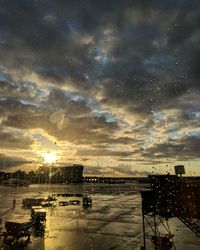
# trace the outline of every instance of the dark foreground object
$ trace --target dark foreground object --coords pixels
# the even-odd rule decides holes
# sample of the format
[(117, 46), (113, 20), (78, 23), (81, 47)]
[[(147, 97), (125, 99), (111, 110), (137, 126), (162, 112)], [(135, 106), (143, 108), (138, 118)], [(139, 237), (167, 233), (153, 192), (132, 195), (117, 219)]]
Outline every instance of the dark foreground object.
[(14, 220), (16, 221), (7, 221), (5, 222), (5, 226), (6, 232), (3, 233), (4, 239), (4, 243), (7, 244), (13, 244), (14, 242), (18, 243), (18, 242), (21, 238), (25, 238), (26, 240), (25, 239), (24, 243), (27, 244), (30, 242), (30, 236), (31, 234), (30, 229), (32, 226), (32, 222), (30, 221), (18, 221)]
[[(193, 233), (200, 237), (200, 181), (193, 181), (190, 179), (179, 177), (175, 175), (156, 175), (154, 176), (149, 176), (151, 187), (149, 191), (141, 191), (142, 201), (142, 211), (144, 243), (143, 249), (146, 249), (145, 236), (146, 226), (149, 226), (153, 233), (152, 240), (153, 249), (160, 250), (166, 250), (174, 248), (173, 235), (171, 234), (169, 226), (167, 222), (169, 218), (176, 217), (182, 221)], [(166, 234), (162, 236), (159, 230), (159, 226), (160, 224), (164, 225), (166, 229)]]

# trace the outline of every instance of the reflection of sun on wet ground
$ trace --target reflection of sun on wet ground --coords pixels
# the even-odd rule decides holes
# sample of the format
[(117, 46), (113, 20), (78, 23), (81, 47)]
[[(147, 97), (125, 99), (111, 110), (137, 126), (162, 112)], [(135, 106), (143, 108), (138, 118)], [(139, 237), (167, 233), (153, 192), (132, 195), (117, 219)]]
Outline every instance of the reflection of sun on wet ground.
[[(110, 249), (123, 250), (140, 249), (143, 239), (142, 230), (141, 207), (141, 201), (140, 194), (141, 186), (123, 184), (125, 185), (87, 184), (80, 185), (51, 185), (51, 193), (70, 193), (89, 194), (92, 198), (93, 202), (91, 208), (84, 208), (82, 204), (74, 205), (50, 207), (46, 207), (47, 218), (44, 237), (31, 237), (31, 243), (27, 245), (26, 249), (33, 250), (37, 249), (44, 250), (68, 249), (75, 250), (86, 250), (90, 249), (97, 250), (105, 250)], [(30, 185), (30, 188), (21, 188), (15, 189), (7, 187), (2, 187), (0, 191), (1, 198), (0, 209), (4, 221), (11, 217), (13, 213), (20, 214), (30, 215), (30, 209), (23, 209), (21, 205), (23, 198), (45, 196), (49, 196), (49, 185)], [(176, 235), (175, 238), (177, 249), (184, 250), (191, 248), (197, 250), (200, 242), (183, 224), (175, 219), (169, 221), (172, 232)], [(16, 200), (16, 206), (13, 212), (7, 208), (12, 207), (12, 203), (14, 196)], [(68, 201), (75, 198), (65, 197), (57, 197), (59, 201), (63, 200)], [(83, 199), (80, 196), (80, 201)]]

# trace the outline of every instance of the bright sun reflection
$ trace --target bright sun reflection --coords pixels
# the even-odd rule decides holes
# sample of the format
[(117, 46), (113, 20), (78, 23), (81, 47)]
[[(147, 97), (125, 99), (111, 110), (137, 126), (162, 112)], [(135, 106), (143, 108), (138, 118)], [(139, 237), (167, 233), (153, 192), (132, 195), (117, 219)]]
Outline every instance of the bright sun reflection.
[(46, 153), (44, 156), (44, 159), (45, 163), (51, 164), (55, 162), (56, 160), (56, 154), (53, 152), (48, 152), (50, 153)]

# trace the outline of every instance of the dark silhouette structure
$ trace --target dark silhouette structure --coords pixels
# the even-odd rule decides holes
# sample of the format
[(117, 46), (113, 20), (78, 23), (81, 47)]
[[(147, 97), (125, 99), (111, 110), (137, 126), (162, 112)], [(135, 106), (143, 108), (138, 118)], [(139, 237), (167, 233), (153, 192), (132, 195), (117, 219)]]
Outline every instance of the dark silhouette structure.
[[(142, 213), (143, 225), (144, 245), (143, 249), (146, 249), (146, 226), (150, 227), (151, 231), (153, 232), (152, 241), (153, 249), (160, 250), (165, 250), (172, 249), (174, 245), (173, 240), (173, 236), (170, 231), (168, 223), (168, 218), (176, 217), (182, 221), (193, 233), (200, 237), (200, 182), (198, 178), (194, 178), (194, 182), (190, 177), (189, 179), (180, 177), (176, 175), (155, 175), (149, 177), (151, 185), (151, 189), (148, 191), (141, 191), (142, 201)], [(161, 234), (159, 228), (162, 226), (165, 230), (165, 235)]]
[(81, 165), (77, 165), (75, 164), (71, 166), (56, 167), (49, 165), (47, 165), (39, 167), (38, 171), (34, 172), (31, 172), (29, 176), (30, 176), (30, 182), (33, 183), (48, 183), (48, 182), (61, 184), (70, 183), (78, 183), (82, 182), (83, 178), (83, 173), (84, 167)]
[(83, 176), (83, 171), (84, 167), (81, 165), (75, 165), (71, 166), (59, 167), (52, 168), (51, 178), (51, 182), (54, 183), (78, 183), (82, 182)]
[(83, 174), (84, 166), (76, 164), (75, 164), (71, 166), (55, 167), (51, 165), (45, 165), (40, 167), (35, 171), (30, 171), (29, 173), (19, 170), (13, 173), (0, 172), (0, 184), (14, 186), (12, 187), (21, 186), (27, 186), (31, 183), (50, 183), (48, 182), (61, 184), (70, 183), (79, 183), (83, 181)]

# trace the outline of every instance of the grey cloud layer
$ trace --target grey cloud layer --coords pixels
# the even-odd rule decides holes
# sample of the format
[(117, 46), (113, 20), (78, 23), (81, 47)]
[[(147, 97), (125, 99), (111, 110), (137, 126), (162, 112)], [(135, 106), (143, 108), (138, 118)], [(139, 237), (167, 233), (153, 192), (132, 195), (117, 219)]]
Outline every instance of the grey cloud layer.
[(3, 119), (2, 123), (4, 126), (15, 127), (23, 129), (30, 129), (41, 128), (45, 130), (50, 134), (61, 140), (66, 140), (71, 141), (77, 144), (88, 144), (100, 142), (106, 142), (106, 139), (111, 140), (111, 133), (118, 128), (117, 122), (113, 121), (107, 121), (105, 114), (93, 115), (92, 111), (85, 100), (73, 100), (71, 96), (67, 96), (63, 91), (56, 89), (52, 89), (49, 94), (46, 101), (38, 106), (30, 103), (24, 103), (24, 102), (11, 97), (2, 98), (0, 102), (0, 109)]
[[(132, 134), (144, 135), (148, 137), (155, 126), (154, 113), (177, 108), (180, 114), (176, 119), (176, 124), (171, 129), (177, 132), (188, 127), (197, 128), (199, 123), (200, 103), (197, 99), (200, 95), (200, 72), (199, 68), (200, 60), (200, 2), (196, 0), (188, 1), (183, 0), (153, 1), (126, 0), (122, 1), (51, 1), (0, 0), (0, 59), (0, 93), (1, 97), (0, 108), (2, 119), (2, 125), (24, 129), (42, 128), (59, 140), (65, 140), (78, 144), (87, 144), (100, 145), (111, 144), (134, 145), (141, 149), (140, 157), (150, 157), (160, 151), (162, 157), (169, 155), (171, 157), (176, 156), (177, 149), (176, 145), (183, 145), (181, 152), (190, 158), (199, 157), (198, 153), (189, 145), (199, 140), (199, 134), (178, 138), (172, 143), (170, 139), (161, 145), (159, 143), (147, 152), (140, 145), (145, 142), (140, 139), (133, 140)], [(133, 116), (137, 114), (140, 118), (139, 125), (133, 124), (131, 134), (117, 135), (121, 130), (120, 121), (111, 115), (114, 108), (121, 108)], [(117, 155), (128, 160), (134, 151), (113, 153), (107, 146), (104, 150), (88, 150), (91, 155)], [(40, 80), (51, 84), (51, 88), (42, 89), (36, 80), (31, 78), (34, 72)], [(4, 132), (0, 136), (12, 142), (17, 140), (16, 135), (9, 135)], [(68, 93), (63, 90), (73, 86), (74, 92)], [(31, 143), (27, 137), (27, 142), (22, 141), (21, 145), (25, 147)], [(103, 106), (110, 110), (110, 114), (102, 113)], [(24, 81), (23, 76), (30, 77), (30, 81)], [(169, 122), (164, 120), (165, 125)]]
[(195, 136), (187, 136), (182, 138), (178, 141), (174, 140), (170, 140), (168, 143), (158, 144), (148, 150), (148, 153), (144, 152), (143, 156), (148, 158), (152, 158), (158, 159), (167, 158), (172, 159), (174, 158), (181, 161), (182, 160), (187, 160), (189, 154), (191, 160), (192, 159), (196, 159), (200, 157), (199, 146), (200, 148), (200, 138)]
[(33, 142), (29, 136), (23, 134), (18, 131), (12, 132), (4, 131), (0, 126), (0, 137), (1, 145), (0, 147), (3, 148), (13, 149), (30, 148), (30, 147)]
[(3, 154), (0, 154), (0, 169), (1, 169), (19, 166), (23, 164), (29, 163), (29, 162), (22, 158), (18, 157), (9, 157)]

